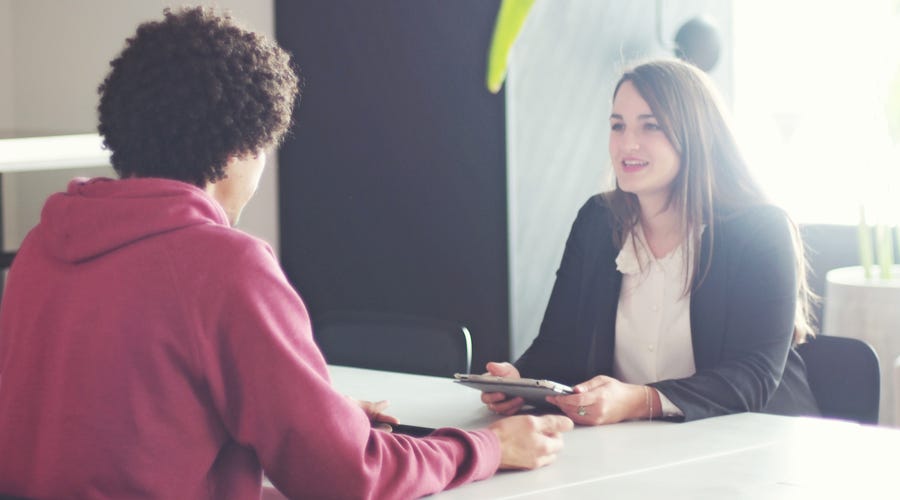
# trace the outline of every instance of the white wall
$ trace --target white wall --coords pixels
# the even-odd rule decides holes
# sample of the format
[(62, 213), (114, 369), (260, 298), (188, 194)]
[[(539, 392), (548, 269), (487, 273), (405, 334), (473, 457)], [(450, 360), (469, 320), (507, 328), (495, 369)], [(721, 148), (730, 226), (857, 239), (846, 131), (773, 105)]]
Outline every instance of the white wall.
[[(125, 40), (142, 21), (161, 18), (163, 7), (190, 4), (212, 5), (230, 10), (234, 17), (249, 28), (274, 38), (274, 2), (270, 0), (231, 0), (180, 2), (157, 0), (86, 0), (75, 2), (52, 0), (34, 0), (24, 1), (0, 0), (0, 33), (8, 33), (3, 24), (12, 25), (12, 72), (1, 71), (0, 96), (12, 78), (14, 134), (18, 137), (96, 132), (97, 88), (107, 72), (109, 62), (124, 46)], [(73, 175), (114, 175), (111, 169), (93, 169), (80, 173), (71, 171), (4, 176), (4, 206), (10, 226), (8, 246), (15, 247), (27, 230), (37, 222), (43, 201), (50, 193), (63, 189)], [(277, 250), (278, 242), (276, 155), (271, 155), (257, 194), (245, 211), (241, 221), (241, 228), (266, 240)], [(18, 194), (15, 205), (6, 196), (12, 190)], [(12, 14), (3, 18), (4, 9)], [(4, 63), (0, 51), (0, 66)]]
[[(0, 0), (0, 138), (15, 137), (14, 104), (14, 82), (16, 71), (13, 62), (14, 47), (13, 18), (13, 0)], [(13, 176), (4, 176), (2, 188), (2, 213), (6, 215), (15, 203), (14, 194), (15, 181), (6, 179)], [(12, 230), (17, 221), (13, 217), (6, 217), (2, 235), (4, 243), (16, 238), (19, 232)], [(4, 244), (2, 250), (10, 249), (10, 245)]]
[(13, 133), (13, 77), (13, 58), (12, 5), (12, 0), (0, 0), (0, 75), (5, 75), (0, 77), (0, 138), (11, 137)]

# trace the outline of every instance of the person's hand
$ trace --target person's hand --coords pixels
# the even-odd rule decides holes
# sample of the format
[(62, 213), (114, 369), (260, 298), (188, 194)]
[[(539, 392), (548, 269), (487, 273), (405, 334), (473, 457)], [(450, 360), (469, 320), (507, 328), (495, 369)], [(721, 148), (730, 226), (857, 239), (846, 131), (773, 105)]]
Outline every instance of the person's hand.
[(546, 465), (556, 460), (557, 454), (563, 447), (562, 433), (571, 430), (575, 424), (569, 418), (559, 415), (532, 416), (528, 415), (521, 415), (501, 419), (488, 427), (500, 438), (501, 454), (500, 469), (535, 469)]
[(351, 399), (360, 406), (366, 414), (371, 422), (373, 427), (378, 429), (391, 431), (391, 424), (398, 424), (399, 420), (396, 417), (382, 413), (389, 405), (389, 402), (385, 400), (373, 402)]
[(557, 406), (577, 423), (583, 425), (595, 425), (616, 423), (625, 420), (645, 417), (648, 409), (647, 402), (647, 389), (641, 385), (626, 384), (614, 378), (601, 375), (573, 387), (575, 394), (559, 396), (548, 396), (547, 401)]
[[(490, 393), (482, 393), (481, 399), (491, 411), (503, 415), (512, 415), (519, 411), (524, 404), (524, 400), (520, 397), (516, 397), (508, 399), (506, 394), (499, 392), (494, 392)], [(507, 362), (488, 362), (486, 366), (489, 375), (510, 378), (522, 378), (515, 366)]]

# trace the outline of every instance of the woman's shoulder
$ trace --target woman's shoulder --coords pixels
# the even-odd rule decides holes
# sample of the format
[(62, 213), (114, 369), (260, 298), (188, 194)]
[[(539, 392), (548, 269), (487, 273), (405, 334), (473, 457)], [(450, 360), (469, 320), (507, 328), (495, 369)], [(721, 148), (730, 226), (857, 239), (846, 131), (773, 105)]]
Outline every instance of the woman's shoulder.
[(609, 212), (608, 203), (609, 203), (607, 198), (608, 193), (604, 192), (590, 196), (582, 206), (579, 212), (597, 216), (600, 215), (606, 216)]
[(610, 212), (607, 206), (607, 201), (603, 199), (603, 194), (597, 194), (588, 198), (581, 206), (572, 224), (569, 236), (570, 240), (589, 242), (593, 242), (611, 240), (611, 229)]
[(767, 203), (763, 203), (740, 208), (717, 217), (718, 227), (722, 232), (740, 240), (776, 239), (780, 237), (790, 238), (793, 224), (788, 214), (780, 207)]
[(779, 206), (768, 203), (761, 203), (734, 209), (730, 209), (723, 211), (716, 216), (719, 223), (726, 224), (735, 224), (742, 225), (750, 223), (755, 223), (762, 224), (780, 221), (790, 221), (789, 217), (786, 211)]
[(604, 192), (590, 196), (582, 205), (572, 226), (569, 238), (569, 242), (577, 242), (585, 251), (594, 252), (609, 253), (617, 251), (613, 243), (612, 224), (612, 214), (608, 207), (609, 202), (604, 196)]
[(609, 225), (610, 215), (610, 211), (608, 207), (608, 200), (604, 197), (605, 193), (600, 193), (591, 196), (585, 201), (579, 210), (574, 225), (585, 224), (595, 227), (604, 227)]

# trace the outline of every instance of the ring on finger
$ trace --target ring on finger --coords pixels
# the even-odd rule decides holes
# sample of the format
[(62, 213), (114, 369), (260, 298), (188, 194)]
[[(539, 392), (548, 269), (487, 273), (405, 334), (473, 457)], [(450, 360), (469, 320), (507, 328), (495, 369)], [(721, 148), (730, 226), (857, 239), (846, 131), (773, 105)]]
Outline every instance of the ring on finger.
[(584, 406), (578, 406), (577, 410), (577, 414), (580, 416), (585, 416), (587, 413), (586, 407)]

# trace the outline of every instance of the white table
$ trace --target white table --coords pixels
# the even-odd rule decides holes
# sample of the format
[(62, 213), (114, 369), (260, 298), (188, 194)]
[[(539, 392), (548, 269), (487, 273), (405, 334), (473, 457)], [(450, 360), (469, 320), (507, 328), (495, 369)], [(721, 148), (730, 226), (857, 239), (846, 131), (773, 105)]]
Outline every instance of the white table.
[[(443, 499), (501, 498), (704, 499), (751, 499), (900, 498), (900, 487), (895, 479), (900, 468), (900, 431), (835, 421), (754, 414), (739, 414), (682, 424), (662, 422), (632, 422), (600, 427), (580, 427), (565, 436), (565, 447), (556, 463), (536, 471), (499, 473), (491, 479), (467, 485), (434, 496)], [(334, 384), (340, 391), (357, 398), (371, 400), (390, 399), (389, 412), (408, 424), (432, 427), (451, 426), (473, 429), (497, 420), (480, 402), (476, 391), (456, 385), (447, 379), (334, 366), (330, 367)]]

